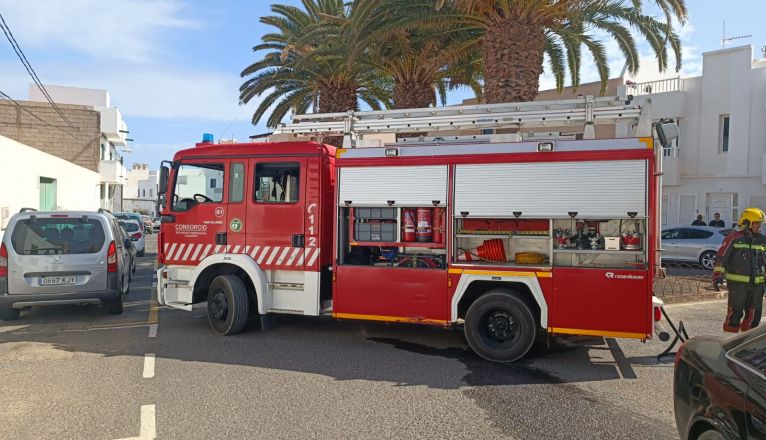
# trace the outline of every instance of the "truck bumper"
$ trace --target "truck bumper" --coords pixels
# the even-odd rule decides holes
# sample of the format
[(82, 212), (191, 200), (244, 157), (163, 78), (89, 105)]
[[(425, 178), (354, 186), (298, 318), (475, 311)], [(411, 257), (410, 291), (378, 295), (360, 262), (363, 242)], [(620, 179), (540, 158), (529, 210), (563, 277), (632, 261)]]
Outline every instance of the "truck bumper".
[(156, 273), (157, 277), (157, 293), (158, 303), (161, 305), (166, 305), (165, 298), (166, 283), (165, 280), (166, 280), (165, 276), (166, 268), (163, 266), (158, 269)]

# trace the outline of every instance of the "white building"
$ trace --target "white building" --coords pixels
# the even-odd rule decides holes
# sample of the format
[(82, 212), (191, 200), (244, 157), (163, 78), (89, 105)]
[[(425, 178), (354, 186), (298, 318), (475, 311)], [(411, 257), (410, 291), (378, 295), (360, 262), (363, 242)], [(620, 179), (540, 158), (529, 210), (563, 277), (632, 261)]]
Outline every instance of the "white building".
[[(26, 207), (41, 210), (87, 210), (94, 211), (99, 208), (98, 190), (100, 183), (100, 174), (6, 137), (0, 135), (0, 149), (3, 153), (3, 157), (12, 157), (14, 161), (4, 160), (0, 161), (0, 188), (5, 188), (0, 193), (0, 230), (4, 230), (11, 215)], [(19, 164), (35, 164), (32, 166), (19, 166)]]
[[(109, 210), (118, 211), (122, 209), (123, 187), (127, 173), (119, 150), (127, 151), (127, 140), (128, 128), (118, 108), (112, 107), (109, 93), (105, 90), (91, 89), (51, 85), (44, 86), (54, 102), (64, 104), (84, 105), (92, 107), (100, 114), (100, 129), (101, 133), (99, 173), (101, 177), (99, 193), (101, 207)], [(29, 101), (46, 102), (46, 98), (35, 84), (29, 84)]]
[(681, 132), (677, 147), (667, 152), (664, 159), (663, 194), (663, 226), (687, 225), (693, 221), (697, 214), (702, 214), (707, 223), (717, 211), (729, 227), (745, 208), (753, 206), (766, 210), (766, 59), (753, 59), (752, 46), (744, 46), (703, 53), (703, 74), (697, 77), (649, 82), (628, 86), (628, 93), (638, 95), (638, 102), (650, 96), (653, 103), (653, 117), (658, 118), (670, 117), (678, 120)]
[(154, 216), (157, 199), (158, 182), (157, 175), (157, 171), (149, 169), (148, 164), (133, 164), (132, 170), (128, 171), (124, 188), (123, 211), (138, 212)]

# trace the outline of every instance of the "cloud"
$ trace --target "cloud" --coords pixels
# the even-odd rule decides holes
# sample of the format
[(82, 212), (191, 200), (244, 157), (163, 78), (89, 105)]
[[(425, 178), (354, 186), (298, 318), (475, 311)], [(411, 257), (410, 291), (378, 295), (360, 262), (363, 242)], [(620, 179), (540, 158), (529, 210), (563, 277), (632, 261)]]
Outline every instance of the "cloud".
[(157, 57), (162, 52), (159, 44), (165, 31), (177, 29), (189, 29), (200, 27), (198, 22), (184, 17), (185, 7), (176, 0), (110, 0), (106, 2), (99, 0), (37, 0), (33, 2), (14, 0), (0, 0), (0, 8), (16, 39), (22, 43), (22, 48), (63, 48), (101, 59), (114, 59), (140, 63), (147, 62)]
[[(135, 117), (224, 121), (235, 119), (249, 119), (252, 115), (253, 106), (258, 104), (257, 99), (247, 106), (238, 106), (238, 90), (241, 80), (237, 74), (162, 65), (140, 65), (127, 69), (116, 70), (104, 65), (97, 64), (88, 66), (65, 64), (37, 63), (35, 67), (41, 74), (44, 83), (50, 84), (108, 90), (112, 98), (112, 104), (119, 108), (125, 118)], [(0, 84), (13, 84), (12, 88), (2, 90), (17, 99), (27, 99), (27, 85), (32, 81), (19, 64), (10, 62), (0, 63)]]

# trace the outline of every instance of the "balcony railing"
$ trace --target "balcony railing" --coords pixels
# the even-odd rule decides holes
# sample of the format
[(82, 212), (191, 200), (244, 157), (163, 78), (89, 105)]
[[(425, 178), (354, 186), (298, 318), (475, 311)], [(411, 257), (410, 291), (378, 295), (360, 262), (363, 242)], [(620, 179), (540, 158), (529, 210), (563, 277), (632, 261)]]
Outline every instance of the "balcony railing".
[(679, 77), (654, 81), (639, 83), (626, 83), (627, 93), (634, 96), (639, 96), (660, 93), (680, 91), (684, 91), (684, 82), (682, 78)]

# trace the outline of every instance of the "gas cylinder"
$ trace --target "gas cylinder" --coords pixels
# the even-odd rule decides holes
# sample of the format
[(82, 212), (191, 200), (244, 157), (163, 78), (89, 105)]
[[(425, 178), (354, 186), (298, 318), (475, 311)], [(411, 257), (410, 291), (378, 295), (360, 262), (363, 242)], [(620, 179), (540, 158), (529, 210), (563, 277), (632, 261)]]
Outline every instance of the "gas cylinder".
[(416, 210), (412, 208), (402, 208), (402, 242), (414, 242), (416, 239)]
[(433, 243), (444, 243), (445, 223), (445, 210), (441, 208), (434, 208), (433, 215)]
[(432, 221), (432, 208), (417, 208), (417, 221), (416, 238), (418, 242), (432, 242), (433, 238)]

